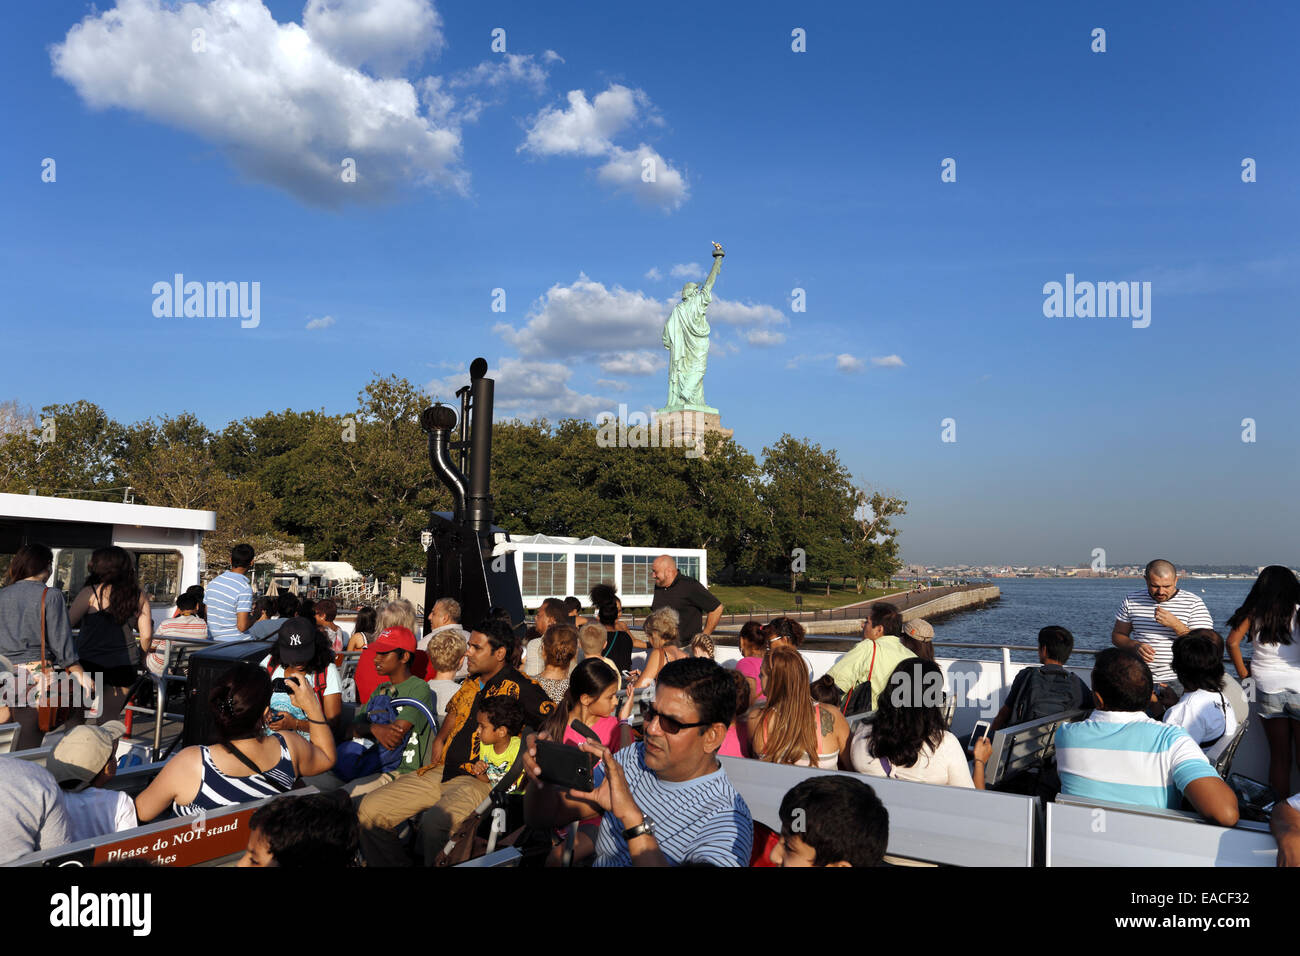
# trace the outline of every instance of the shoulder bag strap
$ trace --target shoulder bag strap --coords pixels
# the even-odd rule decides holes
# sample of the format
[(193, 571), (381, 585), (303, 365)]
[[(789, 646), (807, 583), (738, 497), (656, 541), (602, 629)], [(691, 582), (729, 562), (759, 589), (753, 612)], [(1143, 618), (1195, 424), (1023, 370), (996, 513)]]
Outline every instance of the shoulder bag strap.
[(45, 605), (45, 596), (49, 589), (48, 587), (44, 587), (41, 594), (40, 615), (41, 668), (44, 673), (48, 670), (46, 656), (46, 628)]
[(234, 747), (231, 743), (228, 742), (223, 745), (227, 750), (243, 763), (257, 774), (262, 774), (266, 771), (261, 770), (249, 757)]

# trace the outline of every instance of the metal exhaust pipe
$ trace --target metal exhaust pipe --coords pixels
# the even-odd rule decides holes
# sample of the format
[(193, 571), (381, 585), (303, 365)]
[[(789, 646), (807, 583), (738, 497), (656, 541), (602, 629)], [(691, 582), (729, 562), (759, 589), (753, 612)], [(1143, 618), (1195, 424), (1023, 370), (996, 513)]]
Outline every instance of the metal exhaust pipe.
[(466, 479), (450, 458), (450, 434), (456, 423), (456, 414), (453, 409), (440, 403), (436, 403), (424, 410), (421, 416), (421, 425), (428, 434), (428, 451), (431, 467), (453, 496), (453, 516), (457, 524), (463, 522), (466, 514)]

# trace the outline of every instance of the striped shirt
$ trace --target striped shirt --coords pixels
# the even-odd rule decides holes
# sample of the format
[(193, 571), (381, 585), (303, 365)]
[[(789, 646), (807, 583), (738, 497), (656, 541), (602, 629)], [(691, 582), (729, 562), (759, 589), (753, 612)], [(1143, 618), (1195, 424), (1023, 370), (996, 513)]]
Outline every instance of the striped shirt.
[(237, 628), (237, 613), (252, 613), (252, 591), (250, 583), (244, 575), (228, 570), (208, 584), (204, 596), (207, 609), (207, 624), (210, 637), (217, 641), (236, 640), (246, 636)]
[(173, 810), (177, 816), (196, 815), (201, 812), (254, 801), (289, 791), (293, 786), (297, 776), (287, 743), (281, 734), (272, 734), (280, 742), (280, 759), (273, 768), (255, 774), (238, 777), (225, 774), (211, 761), (210, 747), (201, 746), (203, 775), (199, 791), (191, 805), (180, 805), (173, 801)]
[[(753, 837), (752, 818), (744, 800), (731, 784), (721, 768), (712, 773), (679, 783), (662, 782), (644, 763), (644, 743), (619, 750), (614, 756), (622, 768), (636, 804), (653, 823), (655, 840), (670, 863), (676, 865), (688, 862), (733, 867), (748, 867)], [(594, 865), (599, 867), (630, 866), (631, 860), (627, 845), (622, 836), (624, 827), (612, 813), (605, 813), (595, 842), (597, 857)], [(598, 765), (594, 777), (596, 787), (604, 778), (603, 767)]]
[(1186, 786), (1196, 779), (1218, 776), (1200, 748), (1181, 727), (1160, 723), (1139, 712), (1115, 711), (1095, 711), (1088, 720), (1062, 725), (1055, 734), (1056, 758), (1063, 794), (1157, 808), (1177, 809)]
[(1173, 641), (1177, 635), (1172, 629), (1156, 622), (1155, 613), (1157, 608), (1164, 608), (1190, 629), (1213, 628), (1212, 618), (1202, 600), (1191, 592), (1180, 589), (1166, 601), (1157, 603), (1145, 588), (1131, 593), (1123, 600), (1115, 621), (1132, 624), (1131, 639), (1154, 647), (1155, 657), (1149, 664), (1155, 682), (1167, 682), (1177, 680), (1171, 666)]

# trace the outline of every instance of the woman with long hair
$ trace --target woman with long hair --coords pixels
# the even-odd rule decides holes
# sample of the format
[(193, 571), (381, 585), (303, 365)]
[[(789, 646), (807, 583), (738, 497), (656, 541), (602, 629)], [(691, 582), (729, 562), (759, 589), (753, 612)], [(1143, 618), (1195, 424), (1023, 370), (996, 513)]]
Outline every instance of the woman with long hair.
[(358, 610), (355, 621), (354, 630), (346, 649), (348, 653), (356, 652), (364, 649), (376, 632), (377, 613), (374, 607), (364, 606)]
[(691, 656), (689, 652), (678, 646), (680, 619), (677, 610), (665, 607), (652, 612), (643, 622), (643, 630), (650, 648), (644, 669), (636, 681), (634, 688), (638, 689), (650, 686), (665, 663)]
[[(116, 720), (121, 713), (129, 690), (136, 680), (142, 652), (147, 655), (152, 645), (152, 618), (148, 595), (139, 587), (135, 562), (130, 554), (121, 547), (111, 546), (95, 550), (90, 557), (88, 580), (73, 602), (68, 615), (72, 626), (81, 625), (76, 645), (83, 667), (90, 673), (102, 672), (104, 676), (104, 701), (97, 723)], [(133, 628), (139, 632), (138, 643), (131, 635)]]
[[(8, 568), (6, 585), (0, 589), (0, 653), (17, 670), (25, 671), (26, 684), (39, 686), (50, 675), (42, 670), (42, 646), (46, 665), (51, 669), (65, 669), (89, 692), (94, 685), (80, 663), (73, 641), (64, 595), (58, 588), (47, 588), (45, 584), (53, 570), (53, 552), (44, 544), (30, 543), (19, 547)], [(15, 722), (21, 725), (14, 749), (23, 750), (40, 746), (45, 734), (40, 728), (38, 708), (29, 701), (0, 701), (0, 717), (8, 709), (4, 723)], [(41, 628), (43, 604), (44, 633)]]
[[(1253, 677), (1259, 717), (1269, 746), (1269, 782), (1279, 799), (1286, 800), (1290, 794), (1290, 769), (1293, 751), (1300, 765), (1300, 632), (1297, 627), (1297, 610), (1300, 605), (1300, 582), (1289, 568), (1275, 565), (1263, 569), (1243, 603), (1228, 620), (1229, 634), (1227, 638), (1228, 652), (1239, 677)], [(1243, 658), (1240, 645), (1249, 636), (1254, 646), (1249, 668)]]
[(837, 708), (814, 702), (811, 696), (807, 666), (801, 654), (791, 644), (780, 642), (770, 647), (763, 661), (762, 684), (766, 693), (766, 701), (751, 711), (747, 721), (752, 750), (756, 758), (775, 763), (836, 769), (851, 736), (846, 720)]
[(301, 677), (286, 678), (293, 703), (306, 714), (310, 727), (310, 742), (295, 733), (267, 733), (273, 680), (264, 668), (244, 662), (230, 669), (214, 685), (207, 699), (219, 742), (218, 746), (189, 746), (171, 758), (150, 785), (136, 799), (137, 816), (141, 825), (152, 820), (171, 806), (177, 815), (194, 815), (287, 792), (298, 778), (323, 774), (335, 763), (335, 744), (312, 683)]
[(972, 777), (961, 743), (947, 728), (944, 712), (944, 680), (941, 668), (933, 662), (913, 657), (900, 662), (891, 673), (883, 691), (878, 695), (874, 720), (862, 724), (851, 740), (849, 748), (850, 762), (854, 770), (867, 774), (911, 781), (984, 790), (984, 768), (991, 753), (991, 742), (985, 736), (975, 745), (975, 770)]

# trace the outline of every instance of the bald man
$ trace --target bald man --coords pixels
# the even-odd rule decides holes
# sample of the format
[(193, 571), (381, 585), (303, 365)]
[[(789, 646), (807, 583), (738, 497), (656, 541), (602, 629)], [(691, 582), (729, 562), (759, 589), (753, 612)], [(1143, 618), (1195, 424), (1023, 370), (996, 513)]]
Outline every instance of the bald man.
[(1146, 589), (1129, 593), (1117, 613), (1111, 636), (1114, 645), (1136, 653), (1149, 665), (1155, 683), (1171, 687), (1181, 695), (1182, 689), (1172, 669), (1172, 649), (1174, 640), (1197, 628), (1213, 628), (1211, 615), (1201, 599), (1190, 592), (1178, 589), (1176, 568), (1168, 560), (1158, 559), (1147, 564), (1145, 571)]
[(652, 571), (656, 585), (654, 591), (652, 610), (669, 607), (677, 611), (680, 620), (679, 631), (679, 640), (682, 646), (688, 645), (693, 638), (700, 633), (711, 634), (722, 616), (722, 603), (699, 582), (680, 573), (673, 558), (668, 555), (661, 555), (653, 562)]

